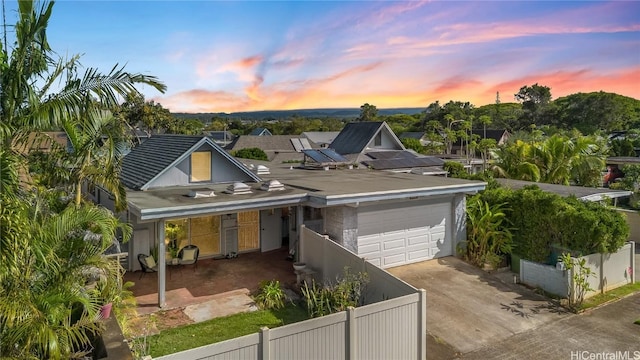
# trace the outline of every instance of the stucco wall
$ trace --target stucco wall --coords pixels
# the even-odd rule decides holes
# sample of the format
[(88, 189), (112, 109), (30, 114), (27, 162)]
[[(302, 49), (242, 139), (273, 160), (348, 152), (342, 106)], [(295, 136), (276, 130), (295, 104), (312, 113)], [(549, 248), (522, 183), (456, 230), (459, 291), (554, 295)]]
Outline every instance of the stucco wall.
[(334, 241), (353, 252), (357, 252), (357, 209), (352, 207), (342, 206), (325, 208), (325, 215), (324, 230)]
[(629, 240), (635, 241), (637, 244), (640, 243), (640, 212), (632, 210), (618, 209), (618, 211), (624, 214), (626, 218), (627, 223), (630, 228), (630, 233)]
[(559, 296), (566, 297), (568, 296), (568, 271), (560, 270), (553, 266), (541, 264), (521, 259), (520, 262), (520, 281), (525, 284), (535, 287), (541, 288), (548, 292)]

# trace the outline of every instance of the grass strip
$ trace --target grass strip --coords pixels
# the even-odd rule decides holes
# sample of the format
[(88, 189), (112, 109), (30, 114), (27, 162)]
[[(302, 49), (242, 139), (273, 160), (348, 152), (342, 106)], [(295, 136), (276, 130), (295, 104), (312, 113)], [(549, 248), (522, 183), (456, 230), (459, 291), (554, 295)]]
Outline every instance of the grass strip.
[(231, 315), (202, 322), (165, 330), (156, 335), (148, 336), (147, 341), (149, 348), (149, 353), (153, 358), (182, 351), (254, 333), (259, 332), (260, 328), (265, 327), (273, 328), (308, 319), (307, 310), (302, 306), (287, 305), (284, 309), (276, 310), (262, 310)]

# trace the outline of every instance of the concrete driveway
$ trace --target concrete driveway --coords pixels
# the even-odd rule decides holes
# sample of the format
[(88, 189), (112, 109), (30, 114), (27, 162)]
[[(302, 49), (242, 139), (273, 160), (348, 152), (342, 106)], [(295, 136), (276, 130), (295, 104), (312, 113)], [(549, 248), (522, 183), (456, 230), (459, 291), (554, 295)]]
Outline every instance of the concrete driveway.
[(463, 354), (482, 348), (492, 343), (496, 343), (513, 335), (532, 329), (549, 322), (560, 320), (568, 315), (564, 310), (545, 298), (519, 285), (502, 282), (496, 277), (453, 257), (444, 258), (388, 269), (390, 273), (416, 287), (425, 289), (427, 293), (427, 330), (430, 335), (449, 344), (456, 351)]

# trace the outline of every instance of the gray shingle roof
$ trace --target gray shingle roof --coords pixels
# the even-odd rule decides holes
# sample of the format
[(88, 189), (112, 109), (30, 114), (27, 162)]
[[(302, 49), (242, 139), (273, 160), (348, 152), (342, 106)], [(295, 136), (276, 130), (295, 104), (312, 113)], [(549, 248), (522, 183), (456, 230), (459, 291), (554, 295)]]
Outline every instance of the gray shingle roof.
[(138, 146), (123, 158), (121, 177), (122, 184), (132, 189), (139, 189), (146, 184), (163, 171), (186, 152), (203, 139), (203, 136), (165, 135), (157, 135), (150, 138)]
[(340, 133), (334, 140), (329, 147), (336, 151), (338, 153), (343, 155), (348, 154), (354, 154), (361, 153), (382, 126), (383, 122), (353, 122), (347, 124)]
[(411, 138), (419, 140), (425, 135), (425, 132), (403, 132), (399, 137), (400, 139)]
[[(305, 138), (304, 136), (298, 135), (283, 135), (261, 136), (244, 135), (236, 138), (233, 143), (226, 147), (229, 150), (237, 150), (247, 148), (259, 148), (266, 152), (269, 151), (288, 151), (297, 152), (291, 141), (291, 139), (298, 138)], [(312, 148), (319, 148), (319, 146), (311, 141), (309, 141)]]

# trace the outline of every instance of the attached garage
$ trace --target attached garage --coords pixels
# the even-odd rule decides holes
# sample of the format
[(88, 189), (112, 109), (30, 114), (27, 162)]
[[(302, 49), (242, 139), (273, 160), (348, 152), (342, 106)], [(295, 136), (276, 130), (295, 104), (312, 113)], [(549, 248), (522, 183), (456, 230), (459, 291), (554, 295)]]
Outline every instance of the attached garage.
[(411, 201), (377, 204), (369, 206), (362, 206), (358, 208), (358, 233), (357, 242), (358, 254), (377, 266), (386, 268), (453, 255), (454, 249), (452, 231), (452, 199), (450, 197), (430, 200), (415, 200)]

